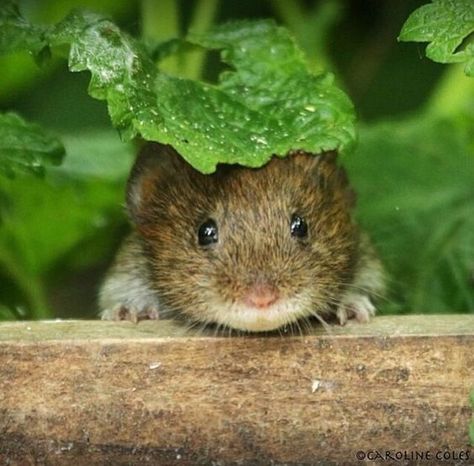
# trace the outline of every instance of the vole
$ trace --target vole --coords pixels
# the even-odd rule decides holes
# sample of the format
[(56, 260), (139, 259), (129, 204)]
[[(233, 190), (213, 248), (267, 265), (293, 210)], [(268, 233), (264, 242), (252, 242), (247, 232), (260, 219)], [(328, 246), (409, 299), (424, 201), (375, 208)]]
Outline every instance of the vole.
[(284, 158), (274, 157), (262, 168), (247, 168), (236, 165), (219, 165), (215, 173), (206, 176), (192, 168), (171, 146), (147, 142), (137, 158), (128, 181), (126, 205), (134, 231), (125, 241), (101, 288), (99, 302), (103, 319), (132, 320), (178, 317), (190, 324), (212, 324), (220, 328), (254, 331), (267, 331), (289, 326), (307, 325), (312, 316), (323, 322), (334, 315), (343, 325), (349, 317), (365, 322), (375, 313), (373, 298), (383, 291), (383, 269), (366, 236), (359, 231), (352, 214), (356, 198), (344, 170), (338, 165), (336, 152), (327, 152), (316, 155), (298, 151)]

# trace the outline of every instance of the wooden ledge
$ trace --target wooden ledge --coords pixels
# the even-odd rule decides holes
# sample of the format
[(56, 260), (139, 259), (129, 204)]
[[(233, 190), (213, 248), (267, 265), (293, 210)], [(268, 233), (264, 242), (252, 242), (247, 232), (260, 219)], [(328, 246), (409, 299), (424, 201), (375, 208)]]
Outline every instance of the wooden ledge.
[[(312, 335), (296, 336), (204, 337), (185, 332), (183, 328), (170, 322), (115, 323), (96, 321), (68, 321), (0, 323), (0, 464), (63, 464), (88, 465), (117, 464), (286, 464), (364, 464), (355, 456), (372, 451), (382, 455), (431, 453), (431, 464), (470, 464), (474, 462), (474, 450), (468, 446), (468, 427), (472, 413), (469, 403), (469, 391), (474, 388), (474, 316), (470, 315), (380, 316), (367, 325), (350, 324), (345, 327), (332, 326), (330, 334), (317, 328)], [(451, 462), (436, 461), (438, 452), (459, 456)], [(406, 457), (399, 464), (416, 464)]]
[[(0, 342), (38, 342), (96, 340), (103, 342), (117, 340), (159, 340), (163, 338), (207, 338), (200, 332), (187, 330), (181, 325), (170, 320), (156, 321), (142, 321), (138, 324), (127, 322), (111, 322), (96, 320), (50, 320), (48, 321), (11, 322), (0, 322)], [(417, 336), (474, 336), (474, 315), (444, 315), (434, 314), (432, 315), (378, 316), (367, 324), (359, 324), (350, 320), (346, 326), (332, 325), (328, 331), (320, 326), (315, 327), (311, 334), (303, 337), (316, 337), (328, 339), (341, 338), (367, 337), (371, 338)], [(242, 338), (261, 339), (266, 339), (270, 336), (253, 333)], [(284, 338), (292, 338), (301, 339), (300, 335), (292, 336), (275, 334), (269, 337)], [(210, 335), (212, 341), (216, 339), (211, 330)]]

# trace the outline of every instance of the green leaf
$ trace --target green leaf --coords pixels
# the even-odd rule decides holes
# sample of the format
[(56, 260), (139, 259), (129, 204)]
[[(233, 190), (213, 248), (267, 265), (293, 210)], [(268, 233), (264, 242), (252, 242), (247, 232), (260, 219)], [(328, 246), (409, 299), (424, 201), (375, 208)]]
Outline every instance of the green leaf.
[(468, 36), (474, 32), (474, 2), (470, 0), (433, 0), (431, 4), (424, 5), (412, 13), (404, 25), (398, 39), (402, 41), (430, 42), (426, 49), (426, 55), (435, 62), (448, 63), (465, 62), (465, 73), (469, 76), (474, 76), (474, 44), (472, 40), (465, 45), (464, 50), (457, 50), (464, 40), (469, 41)]
[(286, 30), (270, 21), (251, 22), (241, 21), (217, 27), (203, 35), (191, 34), (188, 39), (192, 42), (210, 49), (222, 49), (221, 55), (224, 62), (234, 67), (235, 71), (227, 71), (222, 74), (217, 87), (198, 82), (161, 76), (157, 77), (157, 86), (163, 98), (159, 102), (162, 115), (166, 110), (165, 123), (173, 138), (167, 137), (168, 141), (193, 165), (205, 172), (213, 171), (217, 163), (237, 163), (252, 167), (261, 166), (274, 154), (284, 156), (291, 150), (304, 150), (317, 153), (323, 150), (339, 149), (343, 151), (351, 147), (355, 139), (353, 107), (347, 96), (335, 86), (332, 75), (328, 74), (314, 75), (309, 72), (303, 56)]
[(95, 98), (108, 101), (109, 112), (113, 123), (122, 133), (124, 139), (130, 139), (137, 135), (137, 127), (139, 122), (158, 127), (161, 123), (156, 110), (156, 96), (154, 90), (154, 80), (156, 68), (143, 47), (108, 20), (97, 14), (75, 10), (59, 23), (49, 37), (51, 46), (70, 45), (69, 60), (70, 71), (90, 71), (92, 76), (89, 87), (89, 94)]
[(36, 54), (40, 52), (47, 44), (43, 36), (48, 28), (32, 25), (21, 17), (16, 1), (8, 0), (3, 0), (0, 10), (0, 53), (9, 53), (21, 50), (28, 50)]
[(62, 160), (64, 153), (64, 148), (57, 138), (47, 133), (38, 125), (26, 122), (16, 114), (10, 113), (0, 114), (0, 173), (10, 177), (18, 170), (31, 172), (37, 175), (44, 175), (44, 165), (51, 164), (58, 165)]
[(339, 149), (343, 152), (353, 145), (355, 138), (353, 106), (347, 96), (335, 86), (333, 78), (330, 74), (312, 75), (302, 54), (285, 28), (279, 27), (271, 21), (237, 22), (215, 28), (205, 34), (189, 35), (189, 42), (211, 49), (222, 49), (222, 59), (236, 70), (223, 73), (217, 85), (170, 76), (158, 71), (143, 45), (123, 32), (111, 22), (96, 14), (74, 11), (55, 27), (45, 33), (50, 47), (70, 45), (69, 66), (72, 71), (89, 70), (92, 75), (89, 88), (90, 96), (107, 100), (109, 112), (113, 123), (120, 131), (125, 140), (141, 135), (145, 139), (173, 145), (189, 163), (204, 173), (212, 172), (218, 163), (236, 163), (254, 167), (263, 165), (274, 154), (285, 156), (290, 150), (304, 150), (317, 153), (323, 150)]
[(51, 39), (53, 46), (66, 41), (71, 43), (69, 62), (72, 71), (87, 69), (92, 73), (89, 93), (96, 98), (107, 99), (112, 120), (127, 139), (139, 134), (146, 139), (172, 144), (191, 165), (205, 173), (212, 172), (218, 163), (237, 163), (251, 167), (261, 166), (274, 154), (284, 156), (291, 150), (301, 149), (317, 153), (323, 150), (339, 149), (344, 150), (354, 142), (355, 137), (353, 108), (347, 96), (335, 86), (331, 75), (315, 76), (309, 73), (302, 55), (286, 31), (269, 21), (232, 23), (212, 30), (204, 35), (191, 35), (188, 41), (210, 48), (223, 49), (223, 60), (235, 66), (237, 71), (224, 73), (218, 86), (158, 73), (143, 47), (108, 21), (96, 15), (74, 12), (58, 26)]

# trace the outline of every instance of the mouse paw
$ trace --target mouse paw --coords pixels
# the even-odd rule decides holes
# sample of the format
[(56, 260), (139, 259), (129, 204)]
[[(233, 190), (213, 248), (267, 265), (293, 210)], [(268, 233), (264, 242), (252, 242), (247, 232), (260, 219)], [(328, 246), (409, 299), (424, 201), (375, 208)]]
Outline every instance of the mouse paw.
[(121, 320), (131, 321), (135, 323), (142, 320), (159, 320), (159, 312), (157, 307), (153, 306), (137, 307), (138, 306), (120, 304), (110, 309), (104, 310), (101, 314), (102, 320), (106, 320), (123, 321)]
[(350, 293), (344, 297), (339, 306), (336, 312), (340, 325), (345, 325), (348, 319), (355, 318), (358, 322), (365, 323), (369, 321), (375, 314), (375, 308), (370, 299), (369, 296), (361, 294)]

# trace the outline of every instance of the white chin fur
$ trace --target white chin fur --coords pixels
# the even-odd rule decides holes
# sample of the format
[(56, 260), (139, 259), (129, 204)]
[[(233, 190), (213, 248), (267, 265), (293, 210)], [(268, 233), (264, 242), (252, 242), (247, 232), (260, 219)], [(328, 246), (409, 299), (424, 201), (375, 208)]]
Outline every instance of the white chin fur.
[(308, 314), (301, 310), (301, 301), (299, 305), (295, 302), (288, 302), (270, 306), (268, 309), (259, 309), (237, 304), (232, 305), (227, 310), (224, 317), (222, 314), (223, 305), (217, 315), (217, 323), (239, 330), (260, 332), (261, 331), (268, 331), (277, 329), (287, 324), (291, 323)]

